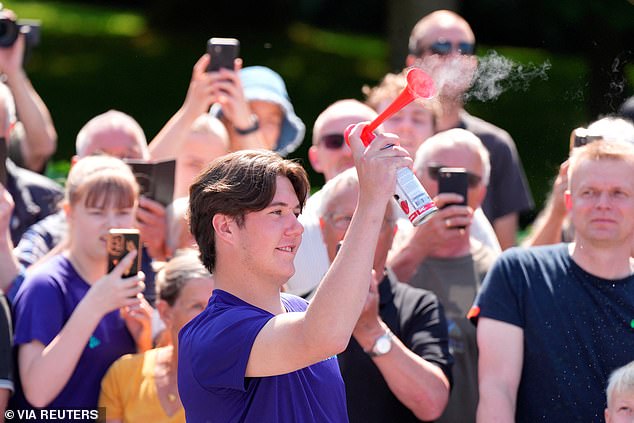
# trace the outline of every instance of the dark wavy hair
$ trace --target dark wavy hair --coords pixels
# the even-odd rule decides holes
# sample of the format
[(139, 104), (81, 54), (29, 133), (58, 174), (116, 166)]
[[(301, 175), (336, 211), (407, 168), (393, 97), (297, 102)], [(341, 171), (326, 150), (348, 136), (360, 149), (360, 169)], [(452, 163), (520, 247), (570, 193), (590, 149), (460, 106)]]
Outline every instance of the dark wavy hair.
[(309, 189), (308, 176), (302, 166), (297, 162), (285, 159), (273, 152), (262, 150), (243, 150), (220, 157), (211, 163), (208, 168), (198, 176), (190, 188), (189, 213), (189, 227), (199, 247), (201, 260), (205, 267), (213, 273), (216, 264), (215, 233), (212, 223), (213, 216), (220, 213), (234, 218), (237, 224), (242, 227), (245, 215), (250, 212), (263, 210), (271, 203), (276, 192), (276, 179), (278, 175), (288, 178), (292, 185), (302, 209)]

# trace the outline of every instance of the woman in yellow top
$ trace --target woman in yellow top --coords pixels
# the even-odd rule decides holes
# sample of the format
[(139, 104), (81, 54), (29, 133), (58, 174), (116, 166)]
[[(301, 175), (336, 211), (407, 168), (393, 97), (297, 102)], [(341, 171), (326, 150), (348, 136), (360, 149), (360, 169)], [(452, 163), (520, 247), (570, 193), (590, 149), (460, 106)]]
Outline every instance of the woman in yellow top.
[(187, 250), (168, 262), (157, 276), (157, 308), (165, 325), (168, 337), (167, 346), (153, 349), (141, 354), (127, 355), (120, 358), (109, 369), (102, 382), (99, 406), (106, 408), (106, 422), (111, 423), (123, 422), (185, 423), (185, 414), (177, 391), (177, 354), (178, 332), (183, 326), (204, 309), (213, 290), (213, 279), (201, 263), (195, 250)]

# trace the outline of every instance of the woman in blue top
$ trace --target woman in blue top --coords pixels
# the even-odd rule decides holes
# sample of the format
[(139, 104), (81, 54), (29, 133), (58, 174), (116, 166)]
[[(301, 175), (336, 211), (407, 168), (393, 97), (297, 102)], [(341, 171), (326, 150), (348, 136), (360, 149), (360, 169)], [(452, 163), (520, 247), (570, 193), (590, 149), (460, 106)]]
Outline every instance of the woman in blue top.
[(127, 278), (121, 276), (136, 257), (134, 252), (127, 255), (111, 273), (107, 274), (106, 237), (110, 228), (129, 228), (134, 227), (139, 188), (130, 169), (119, 159), (103, 156), (95, 156), (82, 159), (74, 165), (68, 177), (63, 207), (69, 223), (68, 242), (63, 252), (50, 258), (28, 274), (16, 297), (15, 304), (15, 341), (21, 386), (16, 399), (18, 408), (29, 407), (96, 409), (101, 379), (112, 362), (124, 354), (148, 349), (152, 346), (148, 306), (142, 298), (143, 284), (143, 273)]

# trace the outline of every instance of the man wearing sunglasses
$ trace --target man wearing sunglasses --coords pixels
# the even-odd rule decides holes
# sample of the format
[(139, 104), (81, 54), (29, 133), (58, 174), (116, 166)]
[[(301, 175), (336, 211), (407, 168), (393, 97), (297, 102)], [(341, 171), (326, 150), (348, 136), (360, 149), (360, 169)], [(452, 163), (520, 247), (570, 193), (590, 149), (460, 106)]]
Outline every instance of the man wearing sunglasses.
[[(453, 387), (447, 408), (441, 418), (436, 422), (474, 423), (478, 398), (476, 333), (474, 327), (465, 317), (481, 283), (498, 254), (472, 236), (472, 228), (487, 221), (480, 207), (485, 194), (490, 171), (488, 152), (477, 137), (469, 131), (457, 128), (436, 134), (425, 141), (417, 151), (414, 166), (414, 172), (439, 207), (439, 211), (431, 215), (428, 221), (405, 234), (399, 243), (395, 243), (389, 265), (400, 280), (435, 293), (445, 308), (448, 326), (450, 352), (454, 358), (453, 377)], [(461, 168), (462, 172), (466, 171), (465, 186), (467, 199), (464, 206), (462, 195), (451, 191), (439, 192), (439, 177), (447, 168)]]
[[(316, 172), (323, 174), (326, 182), (330, 180), (345, 170), (354, 166), (351, 150), (345, 142), (343, 134), (348, 125), (364, 121), (372, 121), (378, 114), (368, 106), (354, 99), (345, 99), (337, 101), (326, 108), (317, 118), (314, 124), (312, 145), (309, 149), (308, 156), (311, 165)], [(296, 295), (307, 297), (311, 294), (328, 269), (330, 263), (322, 236), (316, 211), (320, 207), (322, 194), (318, 191), (310, 196), (299, 218), (304, 228), (302, 243), (298, 250), (294, 261), (296, 272), (289, 280), (286, 286), (287, 291)]]
[(433, 77), (439, 88), (438, 98), (440, 102), (441, 112), (437, 121), (437, 131), (455, 128), (461, 128), (469, 130), (477, 135), (490, 153), (491, 171), (490, 183), (481, 208), (492, 223), (501, 246), (505, 249), (515, 244), (520, 212), (527, 211), (533, 207), (533, 202), (515, 144), (507, 132), (483, 120), (470, 115), (464, 109), (464, 96), (471, 86), (478, 62), (475, 54), (475, 37), (470, 26), (462, 17), (448, 10), (438, 10), (424, 17), (416, 24), (411, 33), (409, 43), (409, 54), (406, 60), (406, 66), (420, 66)]

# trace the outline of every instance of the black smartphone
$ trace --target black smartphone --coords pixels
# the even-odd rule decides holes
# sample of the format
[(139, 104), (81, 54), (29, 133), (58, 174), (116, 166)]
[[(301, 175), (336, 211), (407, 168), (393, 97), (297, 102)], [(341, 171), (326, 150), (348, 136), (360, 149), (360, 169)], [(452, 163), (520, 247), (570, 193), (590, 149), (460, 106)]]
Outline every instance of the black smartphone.
[(130, 252), (136, 250), (138, 254), (128, 269), (123, 273), (122, 277), (128, 277), (136, 275), (139, 272), (141, 256), (140, 247), (140, 233), (138, 229), (110, 229), (107, 238), (108, 266), (107, 271), (109, 274), (123, 258)]
[(234, 70), (234, 61), (239, 55), (239, 48), (240, 44), (238, 40), (234, 38), (210, 38), (207, 43), (207, 52), (210, 56), (210, 62), (207, 68), (207, 72), (217, 71), (223, 68)]
[[(468, 175), (465, 168), (456, 168), (444, 167), (439, 169), (438, 186), (438, 193), (456, 193), (462, 195), (463, 199), (462, 203), (454, 203), (452, 204), (467, 205), (468, 181)], [(446, 207), (450, 204), (448, 204), (443, 207)]]

